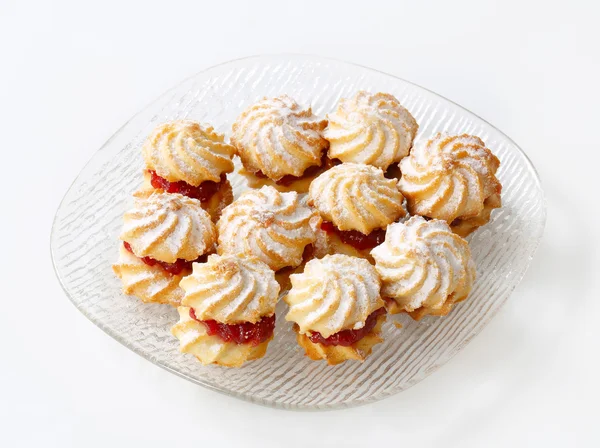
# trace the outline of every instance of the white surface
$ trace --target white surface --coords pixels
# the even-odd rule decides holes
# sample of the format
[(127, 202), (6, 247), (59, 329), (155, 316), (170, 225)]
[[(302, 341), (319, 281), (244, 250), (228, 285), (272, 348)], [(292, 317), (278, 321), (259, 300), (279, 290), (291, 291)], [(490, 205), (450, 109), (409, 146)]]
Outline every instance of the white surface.
[[(597, 427), (600, 326), (597, 193), (599, 73), (597, 2), (387, 2), (298, 2), (286, 13), (279, 2), (216, 2), (212, 4), (165, 2), (155, 5), (106, 1), (93, 6), (77, 2), (26, 2), (0, 2), (0, 103), (3, 204), (1, 226), (3, 305), (0, 321), (2, 364), (0, 372), (0, 446), (158, 446), (201, 444), (260, 446), (415, 446), (599, 446)], [(406, 392), (366, 407), (323, 413), (293, 413), (262, 408), (200, 388), (154, 366), (120, 346), (84, 318), (66, 299), (52, 271), (48, 246), (51, 221), (61, 197), (88, 158), (128, 118), (165, 89), (205, 67), (237, 57), (266, 52), (316, 53), (346, 59), (406, 78), (450, 98), (498, 126), (524, 148), (540, 172), (548, 199), (548, 221), (544, 240), (525, 279), (493, 322), (447, 366)]]

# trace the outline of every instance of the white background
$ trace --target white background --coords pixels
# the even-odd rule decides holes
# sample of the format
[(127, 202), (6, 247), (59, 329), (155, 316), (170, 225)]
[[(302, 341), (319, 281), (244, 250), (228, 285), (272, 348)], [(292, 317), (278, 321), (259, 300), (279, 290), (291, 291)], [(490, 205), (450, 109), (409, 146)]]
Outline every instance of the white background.
[[(600, 76), (598, 2), (455, 1), (266, 2), (131, 2), (104, 0), (95, 5), (84, 2), (0, 0), (0, 198), (0, 289), (0, 446), (93, 447), (238, 446), (285, 447), (356, 446), (446, 446), (475, 447), (600, 446), (598, 426), (600, 326), (598, 192)], [(538, 169), (547, 195), (548, 221), (543, 242), (524, 280), (492, 323), (449, 364), (411, 389), (375, 404), (343, 411), (301, 413), (268, 409), (211, 392), (161, 370), (119, 345), (83, 317), (65, 297), (52, 270), (49, 252), (51, 220), (62, 196), (83, 165), (119, 126), (147, 103), (180, 80), (214, 64), (242, 56), (277, 52), (313, 53), (354, 61), (410, 80), (454, 100), (499, 127), (524, 148)]]

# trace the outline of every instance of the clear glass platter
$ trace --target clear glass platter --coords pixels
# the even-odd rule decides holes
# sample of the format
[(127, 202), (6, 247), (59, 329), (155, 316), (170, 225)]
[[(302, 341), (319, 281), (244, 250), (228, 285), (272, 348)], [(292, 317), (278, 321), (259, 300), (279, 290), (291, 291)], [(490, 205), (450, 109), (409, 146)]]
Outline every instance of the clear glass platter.
[[(446, 363), (478, 333), (503, 305), (526, 271), (541, 239), (546, 217), (544, 195), (535, 169), (525, 154), (510, 138), (476, 115), (430, 91), (393, 76), (349, 63), (314, 56), (277, 55), (251, 57), (222, 64), (200, 72), (168, 91), (128, 121), (97, 152), (75, 180), (59, 206), (52, 229), (51, 250), (57, 276), (68, 297), (81, 312), (110, 336), (154, 364), (202, 386), (259, 404), (289, 409), (328, 409), (353, 406), (379, 400), (414, 385)], [(290, 324), (284, 320), (285, 304), (279, 303), (275, 336), (264, 358), (236, 369), (200, 365), (192, 356), (178, 352), (178, 342), (170, 333), (170, 328), (177, 320), (176, 310), (166, 305), (144, 305), (138, 299), (121, 294), (120, 282), (112, 272), (111, 265), (117, 258), (118, 245), (117, 238), (122, 222), (122, 215), (131, 202), (130, 195), (141, 185), (143, 164), (140, 149), (145, 138), (156, 124), (169, 120), (187, 118), (212, 124), (217, 131), (230, 135), (231, 124), (243, 108), (263, 97), (287, 94), (322, 116), (333, 110), (339, 99), (360, 90), (391, 92), (414, 115), (420, 126), (417, 139), (426, 138), (438, 131), (473, 134), (481, 137), (502, 162), (498, 174), (503, 186), (503, 207), (493, 212), (491, 222), (468, 238), (477, 267), (478, 278), (471, 296), (445, 318), (428, 317), (416, 323), (407, 316), (391, 317), (384, 328), (385, 342), (374, 347), (373, 354), (363, 363), (349, 361), (334, 367), (307, 359), (297, 344)], [(237, 197), (246, 186), (244, 178), (236, 173), (229, 175)], [(392, 319), (402, 324), (402, 329), (392, 324)]]

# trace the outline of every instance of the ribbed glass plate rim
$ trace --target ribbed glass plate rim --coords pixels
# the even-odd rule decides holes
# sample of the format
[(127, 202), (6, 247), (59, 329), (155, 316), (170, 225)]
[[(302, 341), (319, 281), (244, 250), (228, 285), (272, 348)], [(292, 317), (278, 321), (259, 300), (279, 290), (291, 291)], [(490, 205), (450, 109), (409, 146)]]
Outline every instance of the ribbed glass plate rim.
[[(58, 267), (53, 248), (53, 243), (55, 239), (58, 216), (63, 205), (71, 190), (77, 183), (82, 175), (93, 161), (96, 155), (110, 145), (114, 138), (142, 113), (187, 82), (198, 76), (216, 68), (239, 62), (257, 60), (265, 58), (307, 58), (317, 61), (330, 62), (343, 64), (398, 80), (413, 87), (427, 92), (431, 95), (451, 104), (457, 108), (473, 116), (492, 129), (513, 145), (523, 158), (534, 178), (535, 185), (542, 197), (541, 217), (539, 230), (540, 235), (531, 250), (530, 259), (534, 257), (542, 238), (547, 218), (546, 205), (546, 200), (539, 175), (531, 160), (519, 145), (503, 132), (483, 118), (455, 102), (429, 89), (395, 75), (359, 64), (335, 58), (310, 54), (294, 53), (275, 53), (248, 56), (227, 61), (208, 67), (184, 79), (161, 94), (143, 107), (114, 132), (108, 140), (97, 150), (90, 157), (68, 188), (60, 202), (54, 217), (50, 237), (50, 253), (53, 267), (57, 278), (61, 287), (73, 305), (88, 319), (104, 332), (136, 354), (158, 366), (180, 377), (211, 390), (256, 404), (280, 409), (306, 411), (331, 410), (359, 406), (375, 402), (405, 390), (415, 384), (410, 384), (405, 388), (397, 390), (385, 390), (366, 399), (349, 404), (317, 406), (285, 405), (276, 402), (258, 398), (222, 388), (186, 375), (148, 356), (134, 345), (104, 324), (101, 319), (97, 319), (75, 301), (68, 289)], [(450, 359), (463, 349), (491, 320), (499, 310), (501, 306), (486, 314), (484, 323), (464, 340), (462, 346), (451, 355)], [(529, 262), (521, 272), (510, 291), (509, 296), (519, 284), (530, 266)], [(440, 364), (429, 370), (420, 380), (424, 379), (439, 369), (444, 364)]]

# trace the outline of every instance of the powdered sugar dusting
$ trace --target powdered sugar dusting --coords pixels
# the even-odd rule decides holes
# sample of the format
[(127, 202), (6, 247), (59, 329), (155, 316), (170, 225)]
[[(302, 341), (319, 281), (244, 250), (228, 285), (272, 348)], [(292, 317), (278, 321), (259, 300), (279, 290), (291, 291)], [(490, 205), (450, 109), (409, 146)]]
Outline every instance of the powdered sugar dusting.
[(124, 214), (124, 223), (120, 238), (129, 243), (134, 253), (139, 257), (149, 256), (160, 261), (173, 262), (180, 258), (188, 260), (194, 260), (213, 247), (216, 242), (216, 229), (207, 212), (203, 210), (199, 201), (177, 194), (164, 193), (155, 191), (147, 194), (142, 194), (135, 198), (133, 208)]
[(420, 307), (435, 309), (441, 308), (451, 296), (457, 301), (469, 294), (475, 276), (474, 267), (469, 247), (464, 239), (453, 233), (446, 222), (436, 219), (428, 221), (419, 216), (413, 216), (404, 223), (396, 223), (388, 227), (384, 243), (372, 250), (371, 253), (376, 262), (376, 269), (383, 281), (382, 294), (386, 297), (392, 298), (407, 311), (412, 311)]
[(244, 258), (233, 255), (210, 255), (206, 263), (194, 265), (193, 273), (182, 280), (179, 285), (186, 292), (181, 304), (193, 308), (198, 319), (206, 320), (212, 319), (225, 323), (256, 322), (264, 316), (269, 316), (273, 314), (279, 295), (280, 288), (275, 278), (274, 272), (265, 264), (254, 258)]
[(500, 191), (501, 187), (495, 174), (499, 164), (498, 160), (478, 137), (467, 135), (455, 136), (439, 132), (433, 139), (416, 143), (410, 155), (401, 161), (400, 166), (402, 173), (399, 186), (408, 202), (409, 211), (412, 213), (445, 220), (451, 222), (456, 219), (476, 216), (483, 211), (485, 199)]
[(219, 182), (222, 174), (232, 172), (234, 168), (232, 158), (235, 153), (235, 147), (224, 142), (224, 136), (215, 132), (212, 126), (188, 120), (176, 120), (158, 125), (146, 140), (142, 149), (147, 168), (156, 172), (162, 177), (170, 181), (184, 181), (193, 186), (198, 186), (205, 181)]
[(275, 270), (288, 266), (297, 267), (301, 262), (304, 248), (316, 240), (316, 232), (312, 223), (316, 217), (316, 212), (306, 205), (306, 201), (295, 192), (282, 193), (270, 186), (263, 186), (261, 189), (247, 192), (231, 204), (225, 208), (217, 225), (219, 233), (219, 254), (241, 254), (256, 256)]
[(247, 108), (237, 119), (232, 128), (233, 132), (231, 138), (232, 144), (237, 147), (239, 155), (247, 170), (251, 172), (260, 171), (273, 180), (278, 180), (286, 175), (301, 176), (305, 170), (311, 166), (320, 164), (321, 156), (328, 143), (321, 135), (327, 122), (314, 116), (310, 108), (304, 109), (288, 96), (284, 95), (274, 98), (265, 98)]
[(400, 103), (396, 98), (389, 94), (380, 93), (374, 94), (359, 90), (353, 97), (341, 100), (336, 111), (328, 116), (329, 123), (323, 135), (330, 141), (329, 156), (347, 162), (363, 163), (386, 169), (393, 163), (398, 162), (408, 154), (418, 129), (418, 124), (412, 115)]
[(364, 234), (368, 234), (378, 228), (384, 228), (405, 214), (402, 204), (403, 197), (398, 188), (395, 180), (385, 178), (382, 170), (368, 165), (349, 163), (344, 163), (328, 170), (315, 179), (310, 186), (309, 193), (309, 201), (319, 212), (324, 219), (331, 222), (341, 230), (358, 230)]
[(307, 263), (303, 273), (290, 276), (292, 288), (284, 299), (290, 307), (286, 320), (295, 322), (300, 328), (301, 333), (317, 331), (325, 338), (344, 329), (355, 329), (362, 328), (368, 316), (384, 304), (380, 296), (380, 280), (373, 266), (367, 260), (343, 255), (328, 255), (321, 259), (313, 259)]

